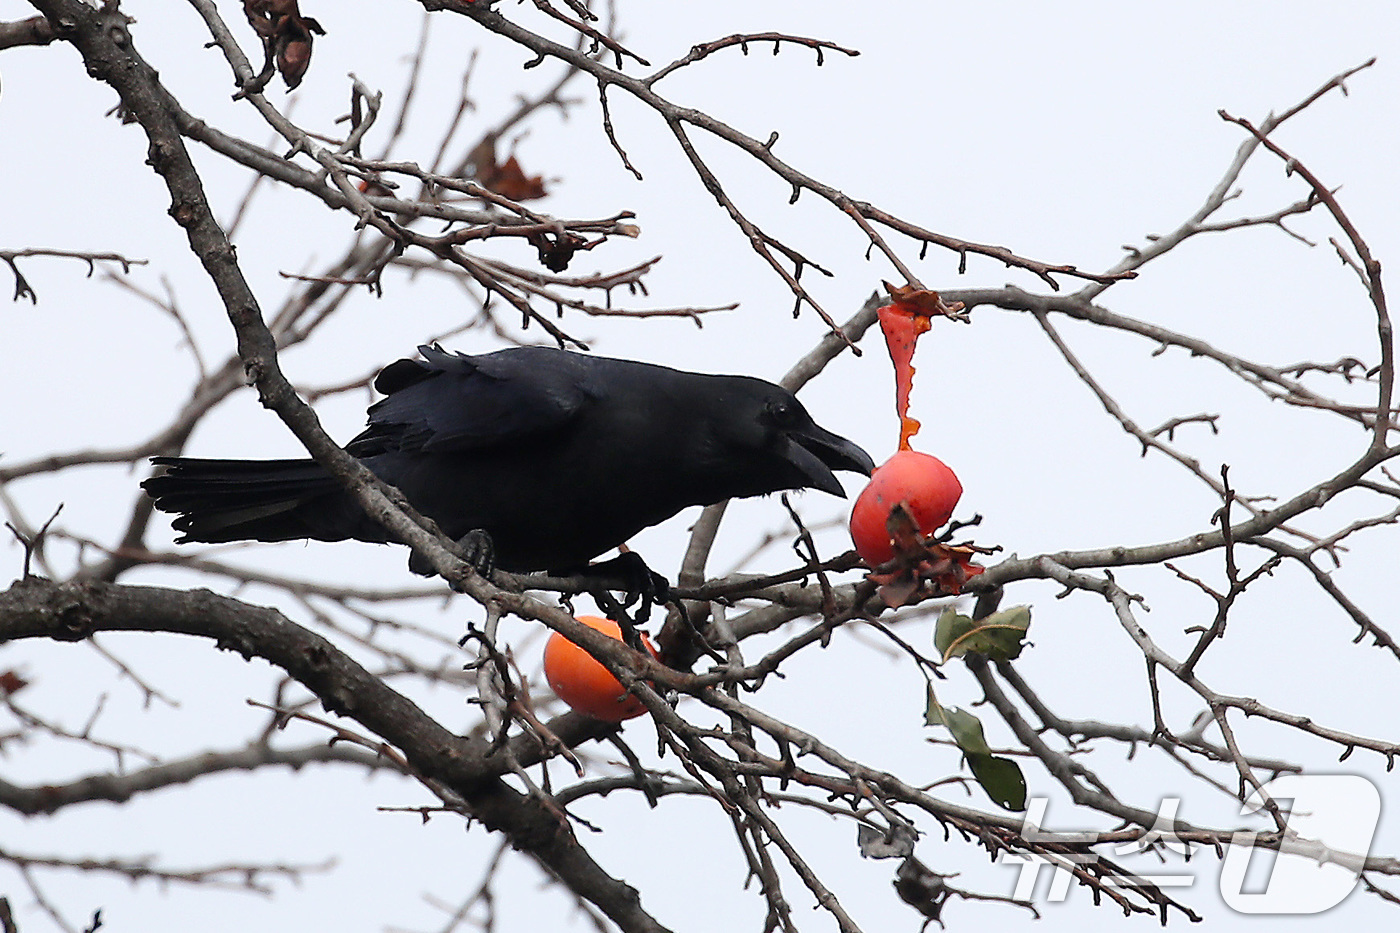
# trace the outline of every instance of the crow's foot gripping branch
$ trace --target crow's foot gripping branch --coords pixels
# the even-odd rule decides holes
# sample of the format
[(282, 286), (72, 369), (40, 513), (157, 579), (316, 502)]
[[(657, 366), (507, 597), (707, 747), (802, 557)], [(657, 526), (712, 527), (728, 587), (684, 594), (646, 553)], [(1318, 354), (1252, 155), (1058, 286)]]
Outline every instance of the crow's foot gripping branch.
[[(643, 625), (649, 620), (652, 607), (666, 604), (670, 599), (670, 585), (667, 579), (649, 568), (637, 552), (623, 551), (618, 557), (584, 567), (577, 575), (597, 582), (587, 590), (606, 615), (621, 626), (625, 641), (636, 650), (643, 650), (635, 627)], [(612, 596), (612, 592), (621, 592), (624, 598), (621, 602)], [(635, 614), (629, 616), (626, 610), (636, 604)]]

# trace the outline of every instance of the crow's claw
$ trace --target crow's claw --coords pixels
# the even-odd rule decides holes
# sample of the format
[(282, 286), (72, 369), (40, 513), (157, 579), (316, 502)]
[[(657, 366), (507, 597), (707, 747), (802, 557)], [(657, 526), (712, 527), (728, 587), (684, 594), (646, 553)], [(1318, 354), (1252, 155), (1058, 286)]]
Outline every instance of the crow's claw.
[[(493, 541), (486, 531), (475, 528), (456, 541), (461, 558), (471, 566), (474, 571), (485, 579), (490, 580), (495, 568), (495, 550)], [(427, 561), (421, 558), (415, 553), (410, 553), (408, 566), (411, 572), (423, 576), (434, 576), (436, 572)]]
[(462, 557), (484, 579), (490, 580), (495, 568), (495, 546), (490, 536), (485, 530), (477, 529), (465, 533), (457, 542), (462, 551)]
[(638, 604), (635, 614), (636, 624), (644, 624), (649, 618), (652, 606), (663, 605), (670, 600), (670, 583), (665, 577), (649, 568), (637, 553), (625, 550), (618, 557), (591, 565), (582, 571), (583, 576), (597, 578), (608, 583), (621, 583), (624, 599), (620, 608)]

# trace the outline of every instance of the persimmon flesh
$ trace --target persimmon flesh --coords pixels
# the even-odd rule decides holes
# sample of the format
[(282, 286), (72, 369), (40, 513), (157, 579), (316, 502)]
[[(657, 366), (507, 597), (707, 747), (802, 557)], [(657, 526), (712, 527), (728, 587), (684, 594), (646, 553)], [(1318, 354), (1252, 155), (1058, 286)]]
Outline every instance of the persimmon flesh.
[[(555, 694), (573, 710), (607, 722), (620, 722), (643, 714), (647, 709), (638, 698), (627, 691), (616, 677), (582, 648), (570, 641), (560, 633), (554, 632), (548, 640), (544, 652), (544, 670), (547, 681)], [(614, 639), (623, 640), (618, 624), (608, 619), (595, 616), (579, 616), (578, 621)], [(652, 654), (657, 654), (644, 634), (643, 643)]]
[(927, 536), (949, 521), (962, 492), (961, 484), (952, 470), (937, 457), (911, 450), (900, 450), (873, 472), (869, 482), (855, 502), (850, 519), (850, 532), (857, 552), (868, 565), (874, 567), (893, 559), (895, 551), (887, 526), (890, 511), (901, 502), (913, 518), (921, 536)]

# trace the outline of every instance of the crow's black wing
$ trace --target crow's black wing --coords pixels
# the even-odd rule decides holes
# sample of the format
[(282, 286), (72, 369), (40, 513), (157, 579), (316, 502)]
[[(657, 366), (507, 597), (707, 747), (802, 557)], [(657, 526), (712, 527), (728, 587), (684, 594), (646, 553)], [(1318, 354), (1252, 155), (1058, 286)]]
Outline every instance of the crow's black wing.
[(450, 353), (435, 346), (419, 347), (423, 360), (402, 359), (386, 367), (375, 380), (375, 388), (387, 396), (368, 409), (369, 427), (346, 446), (348, 451), (360, 458), (392, 451), (437, 453), (481, 450), (543, 438), (567, 426), (596, 395), (585, 360), (542, 348), (515, 348), (478, 356)]

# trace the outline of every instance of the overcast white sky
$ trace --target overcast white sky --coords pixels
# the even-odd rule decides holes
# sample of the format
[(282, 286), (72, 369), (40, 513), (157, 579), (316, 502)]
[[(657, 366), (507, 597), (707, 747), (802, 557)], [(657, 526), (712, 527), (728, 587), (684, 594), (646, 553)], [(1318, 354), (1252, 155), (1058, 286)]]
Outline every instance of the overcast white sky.
[[(717, 1), (699, 5), (620, 3), (625, 42), (657, 66), (709, 38), (768, 30), (816, 36), (862, 51), (816, 68), (807, 49), (727, 51), (664, 80), (657, 89), (760, 138), (780, 132), (776, 152), (802, 171), (919, 224), (1044, 260), (1101, 269), (1198, 208), (1243, 138), (1216, 110), (1259, 120), (1374, 55), (1380, 61), (1281, 130), (1277, 139), (1333, 187), (1383, 263), (1400, 255), (1400, 12), (1393, 3), (801, 3)], [(276, 899), (57, 878), (51, 888), (75, 918), (103, 905), (110, 929), (433, 929), (443, 921), (419, 894), (454, 900), (494, 851), (494, 840), (442, 818), (427, 825), (374, 807), (422, 803), (401, 785), (316, 769), (300, 776), (219, 777), (125, 807), (87, 806), (34, 822), (0, 813), (0, 849), (99, 856), (151, 852), (176, 865), (265, 858), (302, 863), (340, 856), (336, 874), (281, 891)], [(939, 324), (920, 348), (913, 412), (926, 426), (916, 442), (960, 473), (966, 513), (986, 516), (977, 539), (1018, 554), (1163, 540), (1203, 528), (1219, 503), (1162, 457), (1145, 458), (1059, 360), (1029, 317), (983, 308), (970, 328)], [(580, 257), (573, 272), (613, 269), (663, 253), (648, 285), (655, 305), (742, 304), (699, 330), (684, 322), (564, 321), (602, 353), (777, 379), (823, 332), (810, 311), (793, 321), (790, 297), (695, 180), (659, 119), (618, 95), (612, 99), (617, 135), (646, 181), (632, 180), (601, 135), (593, 89), (579, 81), (570, 119), (536, 118), (516, 150), (525, 169), (557, 179), (541, 209), (572, 218), (634, 210), (644, 235)], [(131, 279), (156, 292), (167, 279), (210, 361), (230, 352), (230, 329), (147, 167), (140, 131), (103, 117), (115, 95), (86, 77), (74, 50), (59, 45), (0, 53), (0, 246), (112, 251), (149, 260)], [(72, 262), (34, 259), (22, 266), (40, 301), (0, 305), (0, 454), (11, 463), (48, 452), (129, 444), (163, 424), (194, 376), (171, 321)], [(1321, 214), (1290, 222), (1315, 250), (1271, 228), (1200, 237), (1108, 293), (1103, 303), (1268, 363), (1376, 357), (1373, 321), (1356, 280), (1325, 245), (1334, 230)], [(1064, 335), (1141, 425), (1204, 411), (1223, 413), (1219, 437), (1199, 429), (1182, 442), (1212, 471), (1227, 462), (1242, 493), (1289, 496), (1351, 460), (1363, 437), (1264, 401), (1198, 360), (1066, 324)], [(1202, 671), (1220, 687), (1366, 734), (1395, 737), (1395, 659), (1349, 643), (1355, 629), (1288, 570), (1241, 605), (1229, 650)], [(0, 647), (0, 671), (19, 664), (36, 680), (24, 698), (79, 725), (98, 693), (110, 692), (107, 733), (175, 756), (258, 719), (242, 700), (266, 695), (267, 672), (174, 638), (110, 639), (109, 643), (184, 705), (140, 716), (140, 697), (86, 650), (37, 644)], [(726, 822), (709, 803), (677, 801), (654, 813), (611, 798), (583, 812), (609, 830), (595, 841), (603, 863), (643, 890), (646, 904), (677, 929), (758, 928), (763, 904), (742, 882)], [(936, 780), (956, 766), (921, 740), (922, 680), (903, 666), (844, 637), (763, 692), (765, 705), (875, 766)], [(1006, 599), (1035, 605), (1034, 644), (1021, 667), (1064, 715), (1151, 724), (1141, 659), (1103, 606), (1082, 595), (1057, 603), (1053, 587), (1021, 584)], [(291, 113), (306, 128), (334, 135), (349, 98), (347, 72), (396, 101), (422, 21), (413, 3), (302, 2), (327, 29)], [(382, 299), (357, 295), (320, 340), (285, 357), (288, 372), (307, 384), (334, 384), (398, 357), (472, 310), (451, 283), (393, 274)], [(844, 320), (892, 270), (866, 258), (853, 226), (810, 195), (788, 208), (786, 187), (703, 138), (699, 146), (749, 216), (836, 274), (805, 277), (832, 316)], [(511, 109), (515, 92), (554, 79), (553, 64), (521, 74), (527, 55), (444, 15), (435, 17), (419, 102), (399, 156), (427, 162), (455, 102), (466, 57), (480, 46), (465, 139)], [(270, 137), (246, 105), (231, 103), (228, 71), (187, 5), (128, 0), (137, 45), (191, 112), (260, 144)], [(238, 237), (239, 258), (267, 309), (288, 290), (279, 273), (310, 271), (345, 248), (351, 222), (292, 192), (262, 192)], [(873, 344), (861, 359), (844, 358), (802, 395), (818, 420), (884, 459), (897, 438), (884, 351)], [(892, 864), (855, 859), (851, 828), (783, 811), (865, 930), (917, 930), (917, 918), (888, 891)], [(13, 485), (8, 491), (28, 520), (41, 521), (61, 501), (67, 527), (110, 540), (132, 503), (139, 475), (87, 469)], [(403, 554), (381, 547), (277, 545), (238, 552), (247, 565), (403, 583)], [(247, 394), (218, 410), (189, 446), (194, 455), (296, 455), (295, 440)], [(1133, 795), (1186, 793), (1181, 816), (1228, 822), (1229, 807), (1150, 757), (1102, 747), (1090, 764)], [(1322, 918), (1251, 920), (1218, 905), (1214, 862), (1208, 862), (1186, 900), (1221, 930), (1394, 924), (1394, 910), (1360, 894)], [(1385, 624), (1398, 598), (1391, 527), (1362, 540), (1335, 578)], [(1170, 651), (1188, 643), (1180, 630), (1209, 618), (1210, 604), (1159, 570), (1122, 575), (1150, 599), (1144, 622)], [(587, 928), (557, 896), (540, 897), (537, 870), (517, 858), (501, 908), (501, 930)], [(1014, 872), (932, 832), (919, 856), (965, 886), (1009, 893)], [(0, 775), (21, 782), (81, 775), (111, 762), (48, 745), (7, 748)], [(1264, 728), (1244, 730), (1262, 753), (1372, 774), (1388, 803), (1395, 781), (1363, 753), (1336, 767), (1335, 750)], [(958, 277), (955, 258), (933, 250), (917, 270), (930, 287), (1038, 287), (1034, 277), (974, 258)], [(1265, 213), (1302, 196), (1302, 186), (1261, 154), (1226, 216)], [(711, 568), (722, 571), (764, 533), (785, 528), (781, 505), (771, 500), (738, 507)], [(1041, 931), (1109, 925), (1121, 916), (1074, 889), (1066, 905), (1042, 905)], [(213, 204), (229, 218), (247, 187), (245, 173), (196, 148)], [(681, 517), (636, 542), (653, 566), (673, 573), (688, 524)], [(954, 903), (948, 927), (1031, 922), (1012, 907)], [(326, 427), (345, 440), (360, 428), (365, 398), (356, 394), (324, 406)], [(0, 866), (0, 889), (22, 908), (21, 931), (46, 929), (15, 874)], [(831, 928), (794, 881), (788, 889), (804, 929)], [(841, 504), (813, 492), (800, 500), (810, 522), (840, 516)], [(1196, 711), (1191, 697), (1168, 691), (1171, 724), (1183, 729)], [(958, 670), (944, 689), (953, 704), (976, 700), (977, 686)], [(457, 695), (427, 695), (449, 723), (465, 721)], [(1377, 851), (1400, 852), (1400, 826), (1386, 813)], [(0, 0), (0, 21), (32, 15), (28, 3)], [(17, 575), (21, 551), (6, 542), (0, 565)], [(219, 6), (251, 50), (236, 3)], [(524, 653), (539, 650), (522, 625), (509, 632)], [(526, 5), (501, 3), (502, 13), (536, 24)], [(139, 580), (189, 585), (193, 578), (150, 572)], [(453, 349), (485, 349), (479, 333), (448, 342)], [(461, 619), (425, 612), (428, 621), (458, 631)], [(637, 748), (653, 744), (645, 727), (631, 727)], [(758, 566), (790, 562), (781, 545)]]

